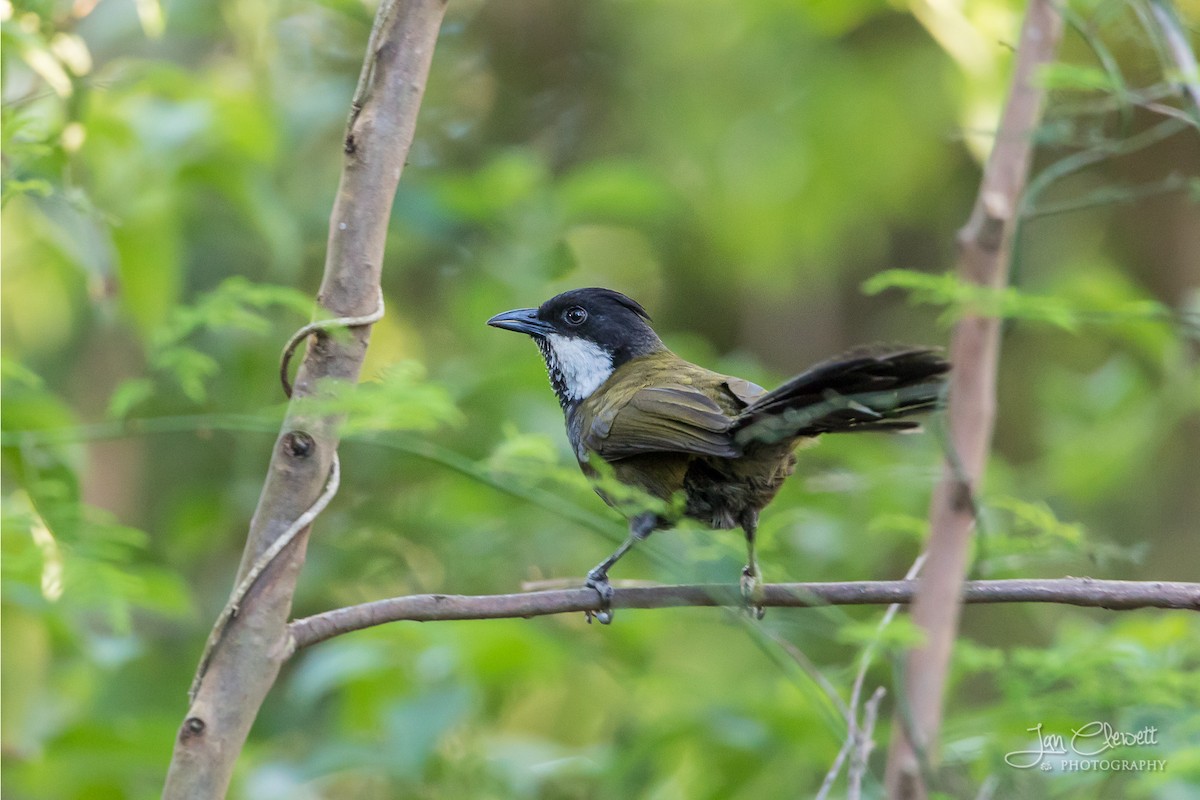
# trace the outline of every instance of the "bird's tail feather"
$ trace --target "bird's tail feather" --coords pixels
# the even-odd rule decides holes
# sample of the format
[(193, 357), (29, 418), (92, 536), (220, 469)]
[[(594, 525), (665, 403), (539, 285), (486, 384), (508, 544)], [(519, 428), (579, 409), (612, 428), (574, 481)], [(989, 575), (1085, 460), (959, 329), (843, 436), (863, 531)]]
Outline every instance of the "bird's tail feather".
[(734, 439), (740, 445), (774, 442), (831, 432), (896, 431), (917, 428), (920, 423), (904, 418), (936, 408), (939, 404), (949, 365), (938, 351), (924, 348), (872, 348), (853, 351), (815, 366), (761, 397), (744, 410), (734, 425)]

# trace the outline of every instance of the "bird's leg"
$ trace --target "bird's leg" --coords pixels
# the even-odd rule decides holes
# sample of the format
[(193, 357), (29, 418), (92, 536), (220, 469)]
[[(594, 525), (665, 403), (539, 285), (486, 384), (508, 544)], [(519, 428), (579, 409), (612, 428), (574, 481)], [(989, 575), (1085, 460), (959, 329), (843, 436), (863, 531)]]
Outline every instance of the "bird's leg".
[[(610, 624), (613, 618), (611, 603), (614, 592), (608, 578), (608, 570), (638, 542), (646, 538), (657, 526), (657, 517), (652, 513), (647, 512), (630, 519), (630, 534), (623, 544), (612, 554), (588, 573), (585, 585), (596, 590), (600, 598), (600, 609), (594, 615), (597, 621), (603, 624)], [(588, 613), (589, 623), (593, 615)]]
[(741, 526), (744, 531), (747, 544), (747, 565), (743, 568), (740, 584), (742, 596), (754, 618), (760, 620), (765, 616), (765, 611), (761, 603), (762, 592), (761, 577), (756, 555), (756, 549), (757, 513), (749, 513), (741, 519)]

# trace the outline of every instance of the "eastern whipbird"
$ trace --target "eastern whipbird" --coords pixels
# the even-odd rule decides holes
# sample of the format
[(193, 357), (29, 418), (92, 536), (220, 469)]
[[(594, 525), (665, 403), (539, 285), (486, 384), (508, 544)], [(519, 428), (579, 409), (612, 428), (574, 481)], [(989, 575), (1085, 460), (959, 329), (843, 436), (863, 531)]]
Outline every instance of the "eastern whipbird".
[[(749, 559), (741, 578), (741, 591), (759, 619), (763, 608), (754, 605), (760, 577), (754, 546), (759, 513), (774, 497), (796, 463), (795, 450), (804, 439), (835, 432), (912, 430), (920, 425), (906, 417), (937, 407), (949, 364), (933, 349), (910, 347), (863, 348), (817, 364), (770, 392), (748, 381), (714, 372), (682, 359), (666, 348), (649, 324), (649, 315), (636, 301), (614, 290), (586, 287), (559, 294), (536, 308), (517, 309), (491, 317), (487, 325), (530, 335), (541, 352), (566, 421), (567, 434), (583, 473), (594, 479), (602, 474), (600, 459), (616, 479), (665, 502), (682, 493), (678, 514), (642, 510), (629, 516), (630, 536), (615, 552), (588, 573), (587, 584), (601, 595), (600, 622), (610, 622), (612, 591), (607, 572), (631, 547), (654, 531), (673, 526), (681, 513), (716, 529), (743, 528)], [(605, 501), (621, 510), (618, 503), (598, 486), (597, 491)]]

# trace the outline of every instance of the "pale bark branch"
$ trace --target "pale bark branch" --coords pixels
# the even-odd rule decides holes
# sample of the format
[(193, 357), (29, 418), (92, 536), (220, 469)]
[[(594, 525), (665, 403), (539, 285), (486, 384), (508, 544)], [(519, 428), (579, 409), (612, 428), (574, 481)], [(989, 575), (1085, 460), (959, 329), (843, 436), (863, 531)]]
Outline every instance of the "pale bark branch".
[[(338, 446), (337, 418), (314, 414), (293, 402), (283, 423), (245, 546), (235, 586), (245, 588), (245, 596), (231, 598), (238, 612), (217, 628), (210, 656), (198, 671), (195, 692), (177, 736), (163, 796), (175, 800), (216, 800), (226, 793), (236, 761), (263, 700), (287, 656), (288, 622), (296, 582), (304, 561), (309, 529), (304, 527), (268, 561), (263, 557), (311, 506), (326, 484)], [(414, 133), (416, 120), (446, 0), (384, 0), (377, 15), (345, 137), (343, 171), (331, 218), (324, 277), (318, 298), (325, 317), (360, 318), (378, 306), (381, 268), (390, 213), (397, 185)], [(356, 382), (362, 364), (371, 328), (364, 325), (351, 328), (347, 336), (314, 335), (298, 371), (293, 392), (296, 400), (322, 393), (324, 380)], [(250, 581), (247, 576), (261, 567), (261, 575)]]
[[(968, 315), (957, 323), (951, 337), (948, 416), (950, 453), (931, 503), (928, 557), (910, 613), (915, 623), (926, 632), (925, 643), (908, 654), (902, 691), (912, 715), (911, 741), (905, 725), (894, 724), (885, 781), (889, 798), (923, 798), (927, 794), (916, 752), (935, 753), (941, 722), (946, 679), (958, 622), (975, 520), (975, 496), (982, 478), (994, 424), (1000, 321), (994, 317)], [(1063, 18), (1050, 0), (1030, 0), (1016, 53), (1013, 80), (971, 216), (959, 233), (958, 273), (964, 280), (999, 290), (1007, 284), (1011, 242), (1034, 148), (1034, 133), (1040, 118), (1045, 93), (1036, 82), (1037, 71), (1054, 59), (1063, 28)]]
[[(598, 594), (591, 588), (476, 596), (431, 594), (395, 597), (329, 611), (291, 622), (288, 653), (354, 631), (398, 621), (437, 621), (524, 618), (566, 613), (598, 612)], [(1155, 608), (1200, 611), (1200, 583), (1102, 580), (1088, 578), (978, 580), (964, 584), (962, 600), (970, 604), (1025, 603), (1052, 603), (1117, 610)], [(918, 581), (877, 581), (773, 584), (764, 585), (761, 606), (805, 608), (829, 605), (879, 605), (912, 603)], [(696, 584), (615, 588), (612, 606), (619, 609), (652, 609), (687, 606), (740, 608), (745, 604), (737, 585)]]

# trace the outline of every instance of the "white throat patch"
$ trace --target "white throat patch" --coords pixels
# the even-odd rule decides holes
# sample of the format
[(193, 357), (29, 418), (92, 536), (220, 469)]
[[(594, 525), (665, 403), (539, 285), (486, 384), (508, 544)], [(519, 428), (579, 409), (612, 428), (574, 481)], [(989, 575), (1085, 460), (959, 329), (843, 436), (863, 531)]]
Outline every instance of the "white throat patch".
[(585, 339), (568, 337), (557, 334), (549, 334), (537, 341), (545, 359), (552, 384), (562, 404), (579, 401), (589, 396), (611, 376), (614, 370), (611, 355), (598, 345)]

